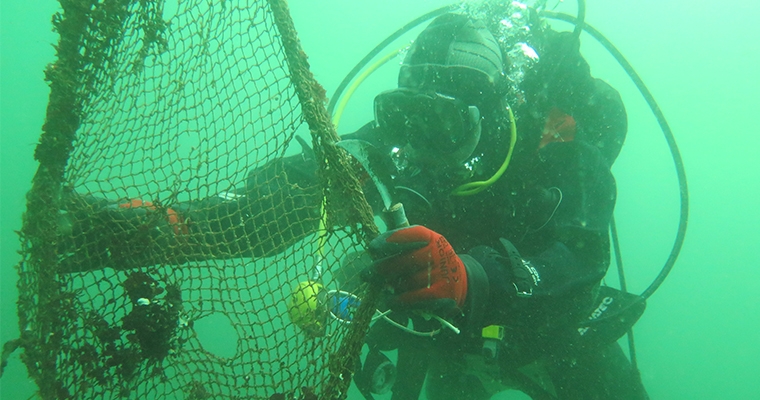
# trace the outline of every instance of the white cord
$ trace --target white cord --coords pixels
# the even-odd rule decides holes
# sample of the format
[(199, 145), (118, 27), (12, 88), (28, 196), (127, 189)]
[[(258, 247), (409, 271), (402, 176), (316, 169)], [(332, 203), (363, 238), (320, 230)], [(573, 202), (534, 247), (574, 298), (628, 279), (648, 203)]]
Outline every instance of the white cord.
[(550, 187), (549, 190), (555, 189), (558, 193), (559, 194), (559, 198), (552, 212), (547, 220), (538, 228), (532, 231), (535, 232), (540, 230), (544, 227), (549, 223), (554, 216), (557, 210), (561, 204), (563, 199), (563, 194), (561, 190), (557, 187)]
[(442, 325), (443, 326), (451, 330), (457, 334), (461, 334), (461, 330), (459, 329), (448, 321), (437, 315), (432, 315), (432, 317), (439, 321)]
[[(417, 336), (428, 337), (434, 336), (440, 333), (442, 329), (438, 329), (431, 331), (423, 332), (415, 330), (406, 326), (402, 325), (387, 316), (392, 311), (387, 309), (384, 313), (379, 310), (375, 310), (375, 314), (372, 318), (372, 322), (382, 318), (388, 323), (406, 332)], [(438, 315), (420, 312), (419, 314), (426, 319), (432, 318), (437, 320), (442, 326), (451, 330), (457, 334), (461, 334), (461, 330), (448, 321)], [(352, 293), (341, 290), (331, 290), (327, 292), (328, 296), (336, 294), (340, 294), (352, 298), (358, 302), (362, 301), (358, 297)], [(350, 324), (352, 321), (341, 318), (330, 310), (330, 316), (334, 319), (344, 324)]]
[(437, 335), (442, 330), (438, 329), (427, 332), (423, 332), (417, 331), (406, 326), (400, 324), (385, 315), (389, 312), (385, 312), (387, 313), (383, 313), (383, 317), (387, 323), (388, 323), (406, 332), (417, 336), (426, 337), (431, 337)]

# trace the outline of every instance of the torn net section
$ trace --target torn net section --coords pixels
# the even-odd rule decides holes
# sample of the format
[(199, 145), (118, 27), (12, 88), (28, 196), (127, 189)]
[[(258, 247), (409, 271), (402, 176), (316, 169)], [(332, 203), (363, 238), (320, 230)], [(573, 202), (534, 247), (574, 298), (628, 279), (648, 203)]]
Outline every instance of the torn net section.
[[(25, 363), (43, 398), (291, 398), (312, 398), (328, 379), (328, 356), (336, 351), (349, 327), (324, 312), (303, 316), (316, 304), (322, 306), (328, 289), (340, 289), (351, 277), (338, 277), (342, 256), (361, 250), (361, 224), (347, 216), (342, 229), (319, 230), (324, 192), (320, 184), (356, 178), (330, 174), (345, 173), (331, 160), (334, 171), (314, 175), (320, 157), (328, 158), (319, 140), (313, 152), (306, 144), (309, 134), (268, 2), (264, 1), (91, 1), (61, 1), (63, 12), (53, 19), (61, 38), (57, 61), (47, 71), (52, 90), (48, 115), (36, 156), (41, 165), (30, 194), (22, 235), (19, 312)], [(332, 211), (353, 202), (327, 190), (327, 208)], [(299, 283), (320, 280), (320, 286), (312, 292), (298, 292)]]

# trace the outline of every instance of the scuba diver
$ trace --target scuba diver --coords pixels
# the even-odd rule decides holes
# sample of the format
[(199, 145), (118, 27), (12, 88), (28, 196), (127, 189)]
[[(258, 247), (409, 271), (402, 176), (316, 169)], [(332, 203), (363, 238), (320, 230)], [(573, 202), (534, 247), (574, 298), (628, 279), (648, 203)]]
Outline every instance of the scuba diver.
[[(400, 194), (410, 194), (403, 202), (413, 226), (385, 232), (371, 243), (368, 250), (374, 262), (364, 275), (393, 288), (387, 303), (392, 310), (420, 310), (451, 317), (462, 330), (459, 335), (446, 331), (432, 338), (416, 337), (379, 321), (373, 326), (366, 340), (371, 350), (399, 349), (397, 380), (393, 387), (393, 399), (416, 399), (425, 381), (428, 399), (487, 399), (506, 387), (516, 388), (535, 398), (584, 399), (648, 399), (639, 377), (615, 341), (625, 330), (611, 329), (619, 333), (590, 339), (578, 324), (614, 297), (600, 296), (600, 283), (611, 261), (608, 228), (615, 202), (615, 182), (610, 169), (621, 148), (627, 129), (625, 109), (617, 92), (606, 83), (592, 77), (574, 36), (534, 25), (539, 30), (535, 51), (525, 43), (509, 43), (511, 60), (482, 19), (450, 12), (437, 18), (416, 38), (401, 66), (397, 89), (379, 94), (375, 99), (375, 120), (350, 137), (364, 139), (393, 155), (398, 170), (394, 181)], [(516, 49), (534, 63), (524, 73), (519, 92), (514, 91), (506, 65), (516, 65)], [(414, 328), (422, 331), (434, 329), (418, 318)], [(509, 168), (503, 177), (495, 176), (506, 163)], [(631, 325), (639, 315), (624, 317)], [(403, 326), (409, 314), (397, 316)]]
[[(371, 262), (362, 273), (363, 279), (382, 283), (386, 288), (385, 306), (394, 311), (389, 316), (402, 325), (411, 320), (416, 331), (428, 331), (438, 322), (419, 317), (419, 310), (444, 317), (462, 330), (459, 334), (444, 329), (433, 337), (414, 336), (378, 319), (366, 339), (373, 358), (383, 351), (398, 350), (397, 377), (392, 389), (394, 400), (419, 398), (424, 384), (428, 399), (485, 399), (507, 388), (519, 389), (535, 399), (648, 399), (638, 374), (616, 342), (643, 313), (643, 301), (605, 320), (606, 311), (629, 300), (601, 283), (610, 264), (609, 225), (616, 199), (615, 181), (610, 169), (621, 149), (628, 128), (625, 109), (617, 91), (603, 81), (592, 77), (576, 35), (553, 31), (530, 9), (524, 9), (528, 29), (517, 27), (520, 33), (505, 38), (503, 29), (516, 30), (503, 16), (452, 12), (437, 17), (418, 35), (402, 62), (397, 88), (378, 94), (374, 101), (375, 119), (357, 131), (341, 138), (364, 140), (386, 155), (396, 194), (405, 205), (411, 226), (387, 231), (369, 243)], [(134, 200), (124, 203), (70, 193), (67, 210), (71, 220), (69, 240), (61, 242), (61, 268), (71, 272), (109, 267), (123, 269), (152, 265), (162, 258), (183, 261), (240, 257), (266, 257), (280, 252), (318, 229), (322, 194), (315, 175), (316, 163), (307, 145), (303, 152), (251, 170), (244, 188), (210, 198), (169, 205)], [(371, 396), (361, 370), (355, 379), (365, 397)], [(150, 241), (135, 233), (149, 225)], [(98, 226), (110, 226), (106, 236)]]

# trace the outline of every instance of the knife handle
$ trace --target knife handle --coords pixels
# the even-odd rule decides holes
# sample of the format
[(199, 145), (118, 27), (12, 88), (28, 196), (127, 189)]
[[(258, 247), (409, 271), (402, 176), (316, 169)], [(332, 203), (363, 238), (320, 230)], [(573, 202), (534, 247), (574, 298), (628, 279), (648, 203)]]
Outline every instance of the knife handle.
[(396, 229), (411, 226), (408, 220), (402, 203), (394, 203), (390, 208), (383, 210), (382, 214), (382, 218), (389, 230), (392, 229)]

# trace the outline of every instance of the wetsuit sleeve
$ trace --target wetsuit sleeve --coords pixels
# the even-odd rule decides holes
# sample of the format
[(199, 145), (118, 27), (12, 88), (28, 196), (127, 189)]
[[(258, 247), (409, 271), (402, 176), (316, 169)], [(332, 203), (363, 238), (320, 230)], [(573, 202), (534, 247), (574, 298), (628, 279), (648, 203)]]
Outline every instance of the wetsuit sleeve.
[[(318, 168), (313, 151), (304, 140), (299, 139), (302, 149), (300, 154), (274, 160), (250, 170), (244, 190), (178, 206), (178, 211), (188, 216), (190, 229), (200, 244), (198, 258), (268, 257), (281, 252), (318, 229), (322, 194), (316, 174)], [(378, 146), (382, 145), (374, 123), (370, 122), (355, 132), (342, 136), (342, 139), (359, 139), (369, 141)], [(382, 203), (376, 190), (370, 184), (366, 193), (369, 202), (377, 207)]]
[[(245, 190), (179, 206), (177, 210), (188, 216), (191, 222), (190, 227), (197, 241), (201, 243), (199, 258), (269, 257), (282, 251), (318, 229), (322, 196), (316, 173), (318, 167), (313, 152), (305, 141), (299, 139), (302, 149), (300, 154), (274, 160), (251, 170), (246, 183)], [(370, 122), (355, 132), (341, 137), (345, 139), (359, 139), (369, 141), (376, 145), (382, 145), (374, 123)], [(368, 201), (376, 207), (380, 207), (381, 200), (375, 188), (369, 185), (366, 192)]]
[(161, 263), (183, 263), (189, 261), (246, 257), (266, 257), (279, 253), (318, 229), (322, 195), (316, 176), (317, 165), (308, 147), (304, 146), (303, 153), (270, 161), (250, 171), (244, 187), (202, 199), (163, 205), (153, 202), (151, 207), (122, 207), (127, 200), (116, 201), (70, 192), (66, 196), (63, 228), (60, 233), (59, 249), (61, 271), (72, 272), (94, 270), (106, 268), (129, 269)]
[(546, 225), (526, 240), (534, 245), (516, 245), (504, 238), (497, 248), (482, 246), (472, 249), (468, 254), (478, 262), (468, 269), (482, 268), (489, 290), (489, 298), (480, 306), (472, 304), (473, 309), (484, 308), (481, 326), (493, 324), (502, 325), (524, 332), (547, 332), (577, 323), (593, 301), (594, 291), (607, 271), (610, 257), (608, 227), (615, 201), (615, 183), (605, 159), (595, 147), (583, 142), (551, 143), (541, 150), (542, 165), (538, 173), (546, 177), (547, 184), (561, 197), (553, 216)]
[(197, 201), (178, 205), (177, 210), (187, 218), (192, 240), (198, 244), (197, 258), (267, 257), (279, 253), (318, 229), (322, 195), (316, 175), (317, 165), (308, 147), (304, 147), (304, 151), (299, 154), (274, 160), (250, 171), (244, 189)]

